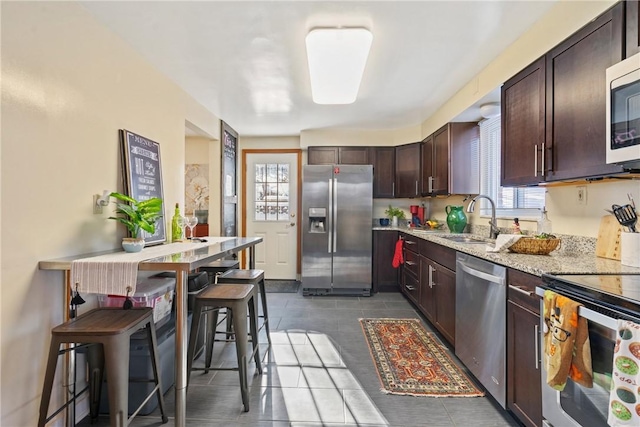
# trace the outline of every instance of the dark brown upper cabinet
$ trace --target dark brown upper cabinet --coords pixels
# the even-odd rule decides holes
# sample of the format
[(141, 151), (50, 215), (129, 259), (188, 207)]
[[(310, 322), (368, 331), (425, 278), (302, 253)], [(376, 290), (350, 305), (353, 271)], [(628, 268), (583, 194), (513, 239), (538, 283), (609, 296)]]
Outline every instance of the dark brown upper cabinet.
[(369, 160), (369, 147), (338, 147), (338, 158), (339, 164), (363, 165), (367, 165), (371, 164)]
[(420, 183), (421, 179), (420, 173), (421, 153), (421, 142), (409, 144), (395, 147), (395, 198), (406, 198), (421, 197)]
[(373, 198), (394, 198), (395, 176), (395, 147), (369, 147), (369, 159), (373, 167)]
[(501, 92), (501, 186), (531, 185), (544, 181), (541, 155), (545, 142), (545, 57), (542, 57), (507, 81), (503, 86)]
[(338, 147), (308, 147), (308, 151), (307, 153), (308, 157), (307, 162), (310, 165), (327, 165), (338, 164)]
[(462, 123), (448, 123), (422, 141), (422, 173), (421, 177), (422, 189), (422, 194), (426, 196), (479, 193), (479, 169), (478, 158), (479, 130), (476, 123), (460, 122)]
[(308, 148), (308, 164), (313, 165), (349, 164), (362, 165), (366, 165), (370, 164), (369, 159), (369, 147), (333, 147), (313, 146)]
[(545, 162), (545, 176), (547, 181), (553, 181), (594, 177), (622, 172), (622, 166), (606, 164), (605, 142), (606, 138), (606, 91), (605, 72), (607, 68), (623, 59), (624, 3), (618, 3), (557, 46), (546, 55), (546, 146), (543, 155)]
[(541, 58), (507, 81), (502, 88), (502, 186), (533, 185), (543, 182), (602, 177), (622, 172), (622, 167), (606, 164), (605, 146), (606, 120), (605, 104), (606, 100), (605, 70), (623, 59), (624, 3), (618, 3), (565, 40)]
[(640, 52), (640, 2), (637, 0), (626, 0), (626, 58)]

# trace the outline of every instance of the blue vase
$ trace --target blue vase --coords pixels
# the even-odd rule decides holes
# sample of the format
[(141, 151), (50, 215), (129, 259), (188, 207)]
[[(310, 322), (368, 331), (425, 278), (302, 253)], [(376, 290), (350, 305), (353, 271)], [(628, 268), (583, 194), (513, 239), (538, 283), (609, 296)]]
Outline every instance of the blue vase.
[(447, 219), (446, 217), (447, 224), (451, 233), (462, 233), (467, 225), (467, 218), (462, 206), (457, 206), (449, 205), (445, 207), (445, 211), (447, 214)]
[(130, 238), (123, 238), (122, 242), (122, 246), (125, 252), (133, 253), (140, 252), (144, 248), (145, 244), (144, 239)]

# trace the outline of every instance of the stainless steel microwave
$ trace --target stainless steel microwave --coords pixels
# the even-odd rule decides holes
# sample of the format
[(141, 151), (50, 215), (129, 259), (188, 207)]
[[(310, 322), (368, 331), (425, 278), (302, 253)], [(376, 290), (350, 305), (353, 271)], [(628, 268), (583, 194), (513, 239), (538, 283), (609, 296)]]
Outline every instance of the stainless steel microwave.
[(606, 70), (607, 93), (606, 102), (607, 125), (606, 132), (607, 137), (606, 148), (606, 163), (620, 164), (626, 169), (640, 169), (640, 53), (619, 62)]

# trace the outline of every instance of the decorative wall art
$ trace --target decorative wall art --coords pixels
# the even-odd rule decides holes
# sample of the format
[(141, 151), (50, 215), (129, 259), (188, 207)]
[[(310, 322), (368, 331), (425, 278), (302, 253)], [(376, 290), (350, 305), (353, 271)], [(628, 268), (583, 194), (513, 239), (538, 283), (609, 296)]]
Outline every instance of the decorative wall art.
[[(137, 200), (147, 200), (154, 197), (158, 197), (164, 201), (163, 194), (162, 175), (159, 144), (135, 133), (122, 129), (120, 135), (122, 155), (124, 187), (127, 195)], [(166, 241), (165, 221), (162, 219), (157, 222), (155, 233), (152, 235), (144, 231), (141, 232), (147, 246), (161, 243)]]
[(238, 200), (237, 196), (236, 173), (237, 145), (238, 133), (222, 120), (221, 125), (222, 148), (221, 171), (221, 176), (222, 210), (221, 215), (222, 225), (221, 234), (224, 236), (237, 236), (237, 206)]
[(185, 213), (189, 214), (194, 213), (198, 218), (198, 224), (208, 223), (207, 219), (208, 215), (209, 199), (209, 164), (187, 164), (185, 167)]

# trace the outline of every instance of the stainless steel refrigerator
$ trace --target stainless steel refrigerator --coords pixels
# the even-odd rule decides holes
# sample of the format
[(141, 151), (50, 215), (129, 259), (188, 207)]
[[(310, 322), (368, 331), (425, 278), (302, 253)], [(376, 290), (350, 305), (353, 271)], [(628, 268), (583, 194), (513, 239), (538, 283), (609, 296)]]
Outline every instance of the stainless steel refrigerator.
[(354, 295), (369, 296), (371, 292), (372, 240), (373, 170), (371, 165), (308, 165), (303, 167), (302, 204), (302, 279), (303, 295)]

